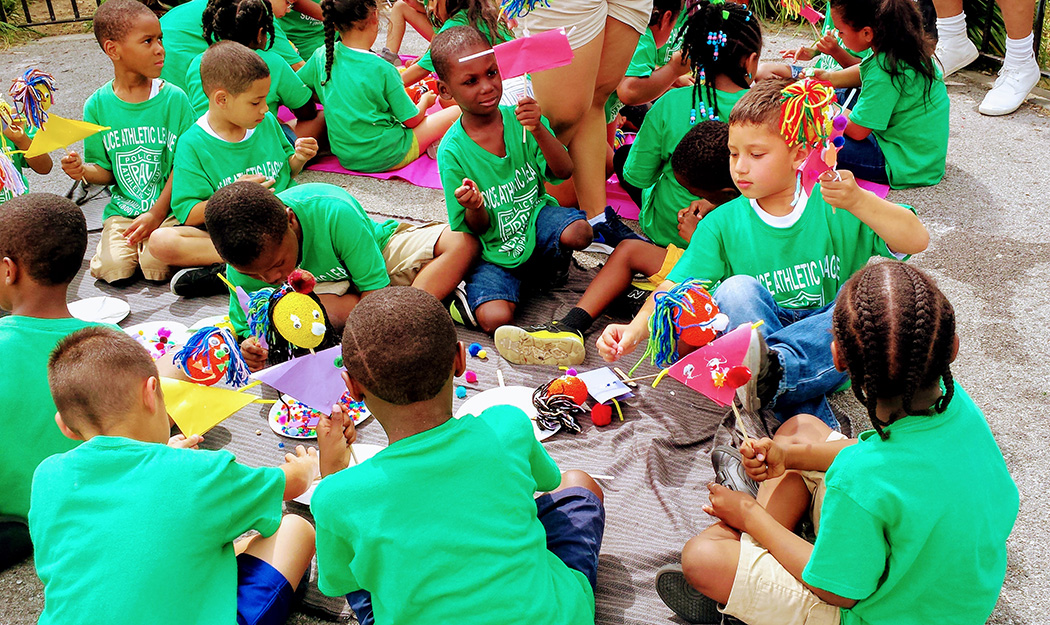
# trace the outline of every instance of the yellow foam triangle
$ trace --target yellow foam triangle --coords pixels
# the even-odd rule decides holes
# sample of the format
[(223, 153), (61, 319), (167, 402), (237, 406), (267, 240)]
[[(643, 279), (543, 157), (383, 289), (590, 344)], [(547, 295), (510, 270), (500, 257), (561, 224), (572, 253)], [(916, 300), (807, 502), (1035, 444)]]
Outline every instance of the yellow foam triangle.
[(66, 119), (55, 115), (49, 115), (48, 119), (34, 137), (29, 148), (24, 154), (26, 159), (46, 154), (52, 151), (65, 148), (74, 143), (92, 135), (111, 128), (82, 121)]
[(218, 388), (209, 387), (174, 379), (162, 377), (161, 384), (168, 413), (184, 435), (188, 437), (197, 434), (203, 434), (256, 399), (254, 395)]

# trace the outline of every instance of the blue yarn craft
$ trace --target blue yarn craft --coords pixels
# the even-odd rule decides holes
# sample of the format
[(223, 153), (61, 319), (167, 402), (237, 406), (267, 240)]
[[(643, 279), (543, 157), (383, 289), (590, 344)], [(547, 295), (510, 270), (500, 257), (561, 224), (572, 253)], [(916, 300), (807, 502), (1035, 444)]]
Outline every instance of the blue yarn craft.
[(53, 93), (58, 90), (54, 85), (54, 79), (52, 75), (37, 69), (29, 69), (24, 72), (22, 76), (14, 79), (10, 90), (10, 94), (15, 104), (16, 109), (30, 127), (41, 128), (46, 122), (48, 118), (48, 111), (54, 100)]
[(187, 342), (175, 355), (174, 363), (195, 382), (211, 385), (223, 379), (234, 387), (241, 387), (249, 382), (250, 371), (241, 353), (237, 340), (227, 329), (214, 326), (207, 326), (194, 333)]
[(639, 361), (634, 366), (629, 373), (633, 374), (638, 365), (648, 357), (653, 364), (661, 368), (667, 368), (679, 359), (678, 343), (683, 327), (679, 318), (686, 312), (692, 315), (700, 313), (694, 307), (694, 299), (690, 296), (690, 292), (700, 290), (706, 291), (700, 281), (690, 279), (678, 284), (667, 292), (658, 292), (654, 295), (655, 309), (649, 320), (649, 328), (650, 334), (646, 350)]
[(518, 19), (528, 14), (540, 5), (548, 7), (551, 6), (549, 0), (504, 0), (500, 5), (500, 12), (509, 19)]

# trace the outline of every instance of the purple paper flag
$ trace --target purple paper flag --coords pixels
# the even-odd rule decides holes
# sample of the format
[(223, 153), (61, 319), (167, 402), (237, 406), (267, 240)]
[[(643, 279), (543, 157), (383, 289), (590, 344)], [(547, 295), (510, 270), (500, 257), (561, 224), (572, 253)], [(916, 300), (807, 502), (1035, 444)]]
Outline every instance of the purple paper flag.
[(574, 55), (564, 30), (559, 28), (531, 36), (518, 38), (495, 46), (493, 50), (503, 79), (541, 71), (567, 65), (572, 61)]
[(341, 377), (342, 369), (335, 366), (334, 360), (341, 355), (341, 346), (335, 346), (319, 352), (299, 357), (252, 374), (252, 378), (260, 381), (288, 395), (313, 409), (326, 414), (330, 413), (333, 405), (337, 403), (346, 391), (346, 386)]

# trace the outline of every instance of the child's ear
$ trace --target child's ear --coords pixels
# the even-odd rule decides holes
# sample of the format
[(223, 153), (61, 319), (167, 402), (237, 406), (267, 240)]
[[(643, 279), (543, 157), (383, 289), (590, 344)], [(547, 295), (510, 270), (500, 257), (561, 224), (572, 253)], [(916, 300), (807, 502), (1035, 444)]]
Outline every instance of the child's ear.
[(457, 377), (462, 376), (466, 370), (466, 349), (464, 343), (458, 340), (456, 354), (454, 360), (454, 376)]
[(342, 370), (341, 376), (348, 390), (350, 396), (354, 401), (363, 402), (365, 394), (364, 389), (355, 379), (351, 378), (346, 370)]
[(747, 57), (744, 63), (744, 67), (748, 77), (753, 80), (755, 75), (757, 74), (759, 63), (759, 53), (753, 53)]
[(158, 378), (154, 376), (148, 377), (143, 385), (142, 396), (143, 404), (150, 414), (156, 414), (159, 408), (164, 409), (162, 390)]
[(59, 429), (63, 435), (72, 440), (85, 440), (81, 435), (67, 425), (59, 412), (55, 412), (55, 421)]
[(858, 32), (859, 36), (870, 46), (874, 38), (874, 34), (873, 30), (870, 26), (866, 26)]
[(225, 108), (229, 95), (225, 90), (220, 88), (213, 91), (213, 92), (209, 99), (221, 108)]
[(960, 344), (960, 340), (958, 335), (956, 334), (953, 339), (953, 345), (949, 361), (949, 363), (953, 363), (956, 359), (959, 351)]
[(792, 160), (793, 169), (797, 171), (801, 169), (805, 162), (809, 154), (809, 149), (804, 144), (800, 143), (789, 148)]
[(15, 284), (19, 278), (19, 268), (17, 262), (9, 257), (3, 257), (0, 263), (3, 267), (4, 271), (3, 281), (5, 285), (10, 286)]
[(677, 17), (672, 11), (667, 11), (661, 15), (658, 23), (658, 27), (662, 30), (668, 30), (670, 33), (670, 29), (673, 25)]
[(837, 341), (833, 340), (830, 346), (831, 352), (833, 359), (833, 363), (837, 371), (843, 372), (847, 371), (847, 364), (845, 359), (839, 348)]
[(120, 60), (120, 48), (119, 43), (111, 39), (107, 39), (102, 44), (102, 48), (105, 54), (112, 60)]
[(447, 84), (443, 80), (439, 79), (435, 82), (438, 89), (438, 94), (441, 99), (448, 101), (454, 101), (454, 98)]

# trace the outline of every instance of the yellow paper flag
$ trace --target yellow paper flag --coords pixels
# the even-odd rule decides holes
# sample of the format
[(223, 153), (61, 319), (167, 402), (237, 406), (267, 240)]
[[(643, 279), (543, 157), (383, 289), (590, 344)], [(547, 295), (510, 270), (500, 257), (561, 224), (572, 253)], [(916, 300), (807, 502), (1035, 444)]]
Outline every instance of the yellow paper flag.
[(218, 388), (209, 387), (170, 378), (161, 377), (161, 385), (164, 395), (167, 411), (182, 433), (188, 437), (197, 434), (203, 434), (242, 408), (257, 399), (255, 395)]
[(65, 148), (74, 143), (99, 132), (110, 129), (110, 127), (101, 126), (87, 122), (67, 119), (51, 114), (42, 128), (36, 133), (29, 148), (25, 153), (25, 158), (31, 158), (45, 154), (52, 151)]

